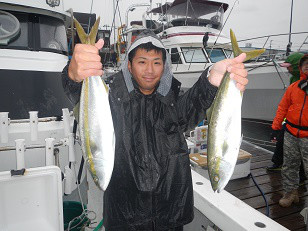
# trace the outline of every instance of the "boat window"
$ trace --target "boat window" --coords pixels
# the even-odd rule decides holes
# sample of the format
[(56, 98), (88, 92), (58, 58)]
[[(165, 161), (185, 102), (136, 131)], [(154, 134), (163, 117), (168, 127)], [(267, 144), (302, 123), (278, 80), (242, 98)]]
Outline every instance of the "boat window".
[(218, 48), (219, 49), (215, 48), (217, 49), (206, 49), (206, 51), (208, 55), (209, 56), (212, 63), (215, 63), (220, 61), (226, 58), (226, 57), (222, 49)]
[[(66, 32), (64, 24), (62, 20), (48, 16), (29, 13), (23, 13), (11, 11), (1, 11), (5, 13), (0, 13), (0, 48), (9, 49), (29, 50), (38, 51), (49, 51), (58, 53), (67, 54), (68, 49)], [(19, 23), (19, 32), (12, 37), (6, 38), (9, 33), (14, 31), (13, 24), (15, 16)], [(10, 15), (13, 15), (12, 19), (9, 19)]]
[(234, 56), (233, 55), (233, 51), (231, 50), (225, 50), (227, 49), (224, 50), (226, 54), (227, 59), (228, 58), (233, 58)]
[(206, 57), (202, 48), (196, 48), (190, 47), (192, 48), (181, 48), (182, 50), (183, 55), (186, 63), (207, 63), (208, 61), (208, 59)]
[[(16, 17), (19, 22), (19, 26), (20, 28), (19, 33), (11, 39), (10, 38), (7, 44), (1, 42), (1, 46), (5, 46), (5, 48), (16, 47), (28, 47), (28, 17), (26, 14), (22, 14), (14, 13), (16, 14), (11, 14)], [(3, 12), (3, 14), (1, 14), (1, 19), (0, 28), (1, 28), (0, 32), (0, 36), (4, 36), (14, 30), (12, 21), (5, 21), (6, 16)], [(9, 14), (12, 12), (6, 12), (5, 13)]]
[(49, 49), (58, 51), (65, 52), (69, 49), (67, 47), (66, 34), (65, 27), (61, 21), (50, 17), (44, 16), (45, 17), (40, 17), (40, 47), (43, 49)]
[(171, 58), (172, 64), (182, 64), (182, 61), (179, 53), (177, 49), (178, 48), (171, 48)]

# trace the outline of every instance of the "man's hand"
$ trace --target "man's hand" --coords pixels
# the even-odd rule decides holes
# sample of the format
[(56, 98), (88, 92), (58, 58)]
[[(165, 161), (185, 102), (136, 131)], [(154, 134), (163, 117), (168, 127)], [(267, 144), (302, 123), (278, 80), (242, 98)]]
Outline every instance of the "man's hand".
[(248, 82), (247, 75), (247, 71), (244, 66), (243, 62), (246, 57), (246, 53), (242, 53), (242, 54), (235, 58), (231, 59), (226, 59), (221, 61), (214, 64), (210, 72), (208, 79), (211, 84), (217, 87), (219, 87), (220, 83), (221, 83), (223, 76), (226, 71), (230, 72), (230, 78), (235, 80), (237, 82), (237, 86), (240, 91), (244, 91), (246, 86)]
[(276, 143), (277, 141), (277, 135), (278, 137), (279, 130), (276, 130), (272, 129), (272, 131), (270, 135), (270, 138), (271, 142)]
[(76, 82), (80, 82), (84, 79), (91, 76), (99, 76), (103, 75), (102, 65), (101, 61), (101, 57), (99, 55), (99, 49), (103, 48), (104, 42), (101, 38), (95, 45), (95, 46), (84, 44), (76, 44), (74, 51), (68, 70), (68, 74), (69, 78)]

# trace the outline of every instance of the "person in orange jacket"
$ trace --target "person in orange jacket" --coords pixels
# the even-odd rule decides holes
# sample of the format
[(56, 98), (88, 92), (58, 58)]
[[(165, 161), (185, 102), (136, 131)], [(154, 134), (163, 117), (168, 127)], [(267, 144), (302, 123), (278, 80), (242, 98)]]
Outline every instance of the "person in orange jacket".
[[(281, 169), (283, 162), (283, 144), (285, 128), (282, 129), (273, 131), (271, 135), (271, 142), (276, 143), (274, 153), (272, 157), (272, 161), (274, 163), (266, 168), (269, 171), (281, 171)], [(304, 56), (304, 54), (299, 52), (295, 52), (290, 55), (289, 55), (285, 61), (285, 62), (280, 64), (281, 67), (285, 67), (291, 75), (290, 80), (290, 85), (300, 79), (300, 74), (299, 63), (300, 59)], [(304, 173), (303, 165), (301, 163), (300, 172), (300, 182), (302, 182), (306, 179)]]
[(299, 201), (298, 193), (299, 179), (299, 171), (301, 160), (303, 162), (306, 178), (308, 174), (308, 79), (308, 54), (302, 57), (299, 63), (300, 71), (300, 79), (289, 86), (279, 104), (272, 126), (273, 131), (281, 130), (284, 118), (286, 118), (286, 122), (283, 151), (284, 158), (283, 162), (282, 173), (284, 196), (279, 200), (279, 204), (283, 207), (289, 207), (293, 202), (295, 203)]

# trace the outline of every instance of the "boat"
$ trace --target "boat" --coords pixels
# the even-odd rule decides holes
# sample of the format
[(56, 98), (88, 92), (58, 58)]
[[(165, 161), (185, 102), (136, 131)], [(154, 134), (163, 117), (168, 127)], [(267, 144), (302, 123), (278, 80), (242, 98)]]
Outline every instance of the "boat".
[[(168, 2), (153, 9), (149, 9), (143, 16), (142, 20), (138, 21), (133, 21), (124, 28), (122, 35), (127, 43), (125, 48), (128, 48), (136, 36), (145, 29), (152, 29), (161, 39), (171, 56), (173, 73), (175, 77), (182, 83), (181, 88), (183, 92), (190, 88), (198, 79), (204, 70), (215, 63), (225, 58), (232, 57), (231, 44), (229, 36), (221, 33), (224, 22), (224, 16), (229, 7), (228, 3), (204, 0), (176, 0), (172, 2)], [(262, 56), (244, 65), (249, 72), (249, 81), (244, 94), (242, 105), (242, 118), (258, 120), (272, 121), (274, 117), (279, 103), (289, 83), (289, 75), (286, 70), (279, 66), (285, 56), (285, 51), (270, 49)], [(249, 47), (245, 49), (253, 49), (251, 39), (240, 41)], [(273, 36), (264, 36), (268, 41), (277, 37)], [(127, 12), (137, 7), (133, 6), (128, 9)], [(122, 60), (125, 56), (125, 52), (122, 52)], [(237, 28), (233, 28), (235, 32)]]
[[(82, 156), (81, 148), (73, 133), (74, 118), (72, 112), (72, 105), (63, 91), (61, 73), (68, 60), (68, 47), (67, 32), (72, 23), (72, 12), (66, 12), (61, 1), (9, 0), (0, 2), (0, 98), (0, 171), (1, 175), (0, 183), (1, 207), (0, 230), (30, 230), (41, 225), (43, 230), (63, 230), (63, 200), (72, 200), (77, 199), (79, 182), (83, 182), (86, 175), (84, 171), (78, 176)], [(11, 209), (17, 211), (11, 219)], [(20, 177), (14, 178), (14, 174)]]

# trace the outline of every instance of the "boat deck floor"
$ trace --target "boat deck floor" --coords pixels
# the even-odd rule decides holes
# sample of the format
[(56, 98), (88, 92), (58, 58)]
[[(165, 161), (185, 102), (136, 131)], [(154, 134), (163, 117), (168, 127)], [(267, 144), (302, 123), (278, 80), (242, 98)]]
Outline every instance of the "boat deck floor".
[[(281, 172), (267, 172), (266, 167), (272, 164), (271, 160), (272, 156), (271, 152), (247, 142), (243, 142), (240, 148), (252, 154), (251, 165), (251, 173), (257, 183), (264, 193), (269, 206), (269, 217), (288, 229), (296, 231), (301, 230), (306, 230), (306, 226), (303, 217), (300, 213), (304, 208), (308, 206), (308, 193), (306, 187), (308, 187), (308, 181), (299, 187), (300, 202), (297, 204), (292, 204), (290, 207), (286, 208), (281, 207), (278, 203), (283, 193)], [(260, 192), (254, 183), (252, 178), (249, 175), (249, 177), (233, 180), (229, 182), (225, 189), (227, 191), (262, 213), (266, 214), (267, 209), (266, 204)]]

